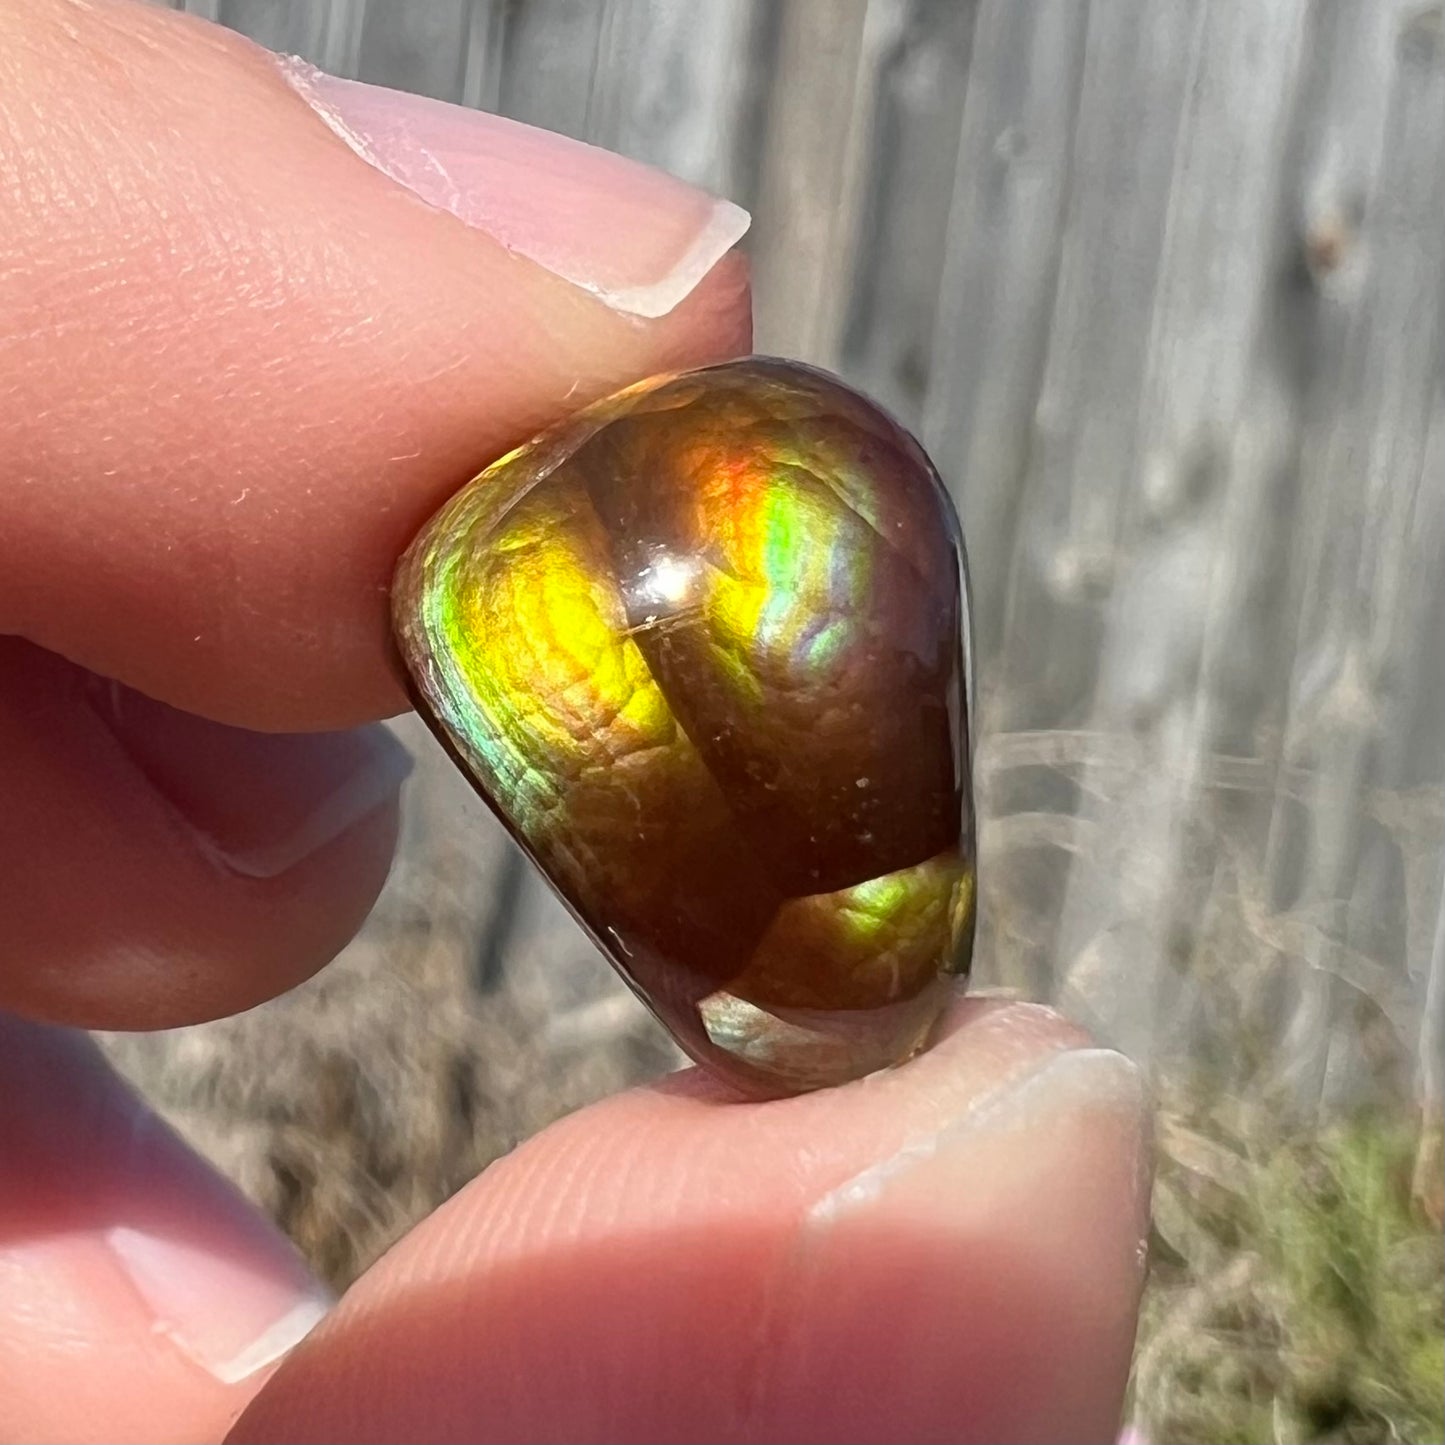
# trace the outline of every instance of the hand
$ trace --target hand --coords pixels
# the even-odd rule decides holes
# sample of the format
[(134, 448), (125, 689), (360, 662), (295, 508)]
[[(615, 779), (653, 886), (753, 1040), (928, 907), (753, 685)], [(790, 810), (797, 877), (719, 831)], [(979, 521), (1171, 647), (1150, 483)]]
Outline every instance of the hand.
[(346, 1440), (1106, 1440), (1115, 1429), (1134, 1331), (1147, 1186), (1141, 1092), (1131, 1067), (1035, 1006), (963, 1003), (942, 1043), (901, 1070), (835, 1091), (768, 1105), (733, 1104), (693, 1072), (576, 1113), (489, 1170), (382, 1259), (331, 1312), (291, 1247), (118, 1083), (75, 1027), (162, 1028), (240, 1010), (291, 987), (333, 956), (374, 901), (390, 859), (404, 759), (373, 722), (405, 706), (387, 641), (385, 593), (394, 558), (438, 502), (476, 468), (557, 416), (640, 376), (745, 351), (750, 333), (736, 212), (624, 162), (477, 117), (398, 104), (293, 71), (234, 36), (177, 14), (108, 0), (15, 0), (0, 12), (0, 653), (0, 1008), (0, 1342), (0, 1438), (20, 1440)]

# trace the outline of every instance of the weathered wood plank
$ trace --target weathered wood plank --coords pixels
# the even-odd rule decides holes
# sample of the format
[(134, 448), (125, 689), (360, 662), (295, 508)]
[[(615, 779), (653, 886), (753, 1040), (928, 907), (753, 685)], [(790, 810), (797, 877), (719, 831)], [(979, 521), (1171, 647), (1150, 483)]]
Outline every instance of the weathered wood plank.
[(1181, 1026), (1197, 991), (1192, 976), (1168, 969), (1168, 959), (1197, 947), (1191, 922), (1206, 904), (1211, 878), (1197, 868), (1199, 822), (1212, 806), (1202, 791), (1221, 706), (1219, 667), (1234, 655), (1236, 639), (1256, 625), (1240, 565), (1252, 555), (1257, 513), (1278, 463), (1270, 439), (1281, 427), (1277, 400), (1248, 427), (1243, 412), (1256, 384), (1258, 331), (1270, 297), (1275, 231), (1271, 200), (1278, 178), (1302, 37), (1303, 3), (1261, 6), (1224, 2), (1208, 6), (1190, 60), (1172, 156), (1156, 283), (1134, 325), (1145, 339), (1138, 404), (1120, 441), (1129, 469), (1119, 477), (1106, 601), (1101, 608), (1097, 679), (1089, 708), (1091, 729), (1135, 735), (1144, 749), (1145, 765), (1101, 807), (1089, 775), (1083, 780), (1084, 812), (1108, 826), (1113, 843), (1070, 871), (1059, 926), (1056, 963), (1072, 1004), (1142, 1057), (1157, 1049)]
[(892, 17), (896, 31), (880, 47), (875, 106), (854, 263), (848, 281), (841, 365), (848, 375), (908, 424), (917, 427), (928, 390), (962, 113), (968, 90), (978, 0), (910, 0)]
[(870, 6), (865, 0), (784, 0), (780, 7), (751, 244), (759, 349), (832, 367), (838, 363), (847, 309), (847, 290), (858, 233), (874, 92), (873, 60), (899, 17), (896, 0)]
[(1006, 590), (1032, 445), (1034, 416), (1046, 358), (1088, 8), (1066, 0), (1019, 5), (1009, 0), (984, 0), (976, 24), (957, 156), (923, 433), (944, 476), (954, 491), (969, 544), (985, 705), (994, 708), (991, 674), (1003, 641)]
[(1285, 759), (1313, 766), (1318, 782), (1306, 835), (1289, 867), (1298, 907), (1313, 909), (1318, 919), (1290, 1028), (1292, 1063), (1306, 1092), (1351, 1096), (1368, 1072), (1350, 1033), (1333, 1027), (1350, 989), (1371, 993), (1356, 961), (1389, 959), (1388, 971), (1402, 986), (1407, 978), (1398, 844), (1367, 824), (1370, 788), (1405, 784), (1424, 764), (1434, 783), (1444, 775), (1437, 733), (1434, 758), (1410, 757), (1401, 745), (1421, 697), (1400, 705), (1427, 616), (1423, 609), (1441, 565), (1439, 514), (1445, 477), (1424, 472), (1437, 388), (1445, 270), (1421, 239), (1445, 236), (1445, 171), (1439, 141), (1445, 130), (1445, 65), (1438, 44), (1414, 37), (1415, 6), (1378, 5), (1370, 10), (1368, 31), (1349, 33), (1356, 68), (1364, 56), (1373, 67), (1385, 99), (1369, 101), (1374, 167), (1344, 179), (1332, 154), (1317, 159), (1311, 198), (1311, 233), (1342, 223), (1357, 254), (1334, 299), (1337, 347), (1302, 461), (1302, 546), (1297, 552), (1298, 625), (1292, 638), (1282, 749)]

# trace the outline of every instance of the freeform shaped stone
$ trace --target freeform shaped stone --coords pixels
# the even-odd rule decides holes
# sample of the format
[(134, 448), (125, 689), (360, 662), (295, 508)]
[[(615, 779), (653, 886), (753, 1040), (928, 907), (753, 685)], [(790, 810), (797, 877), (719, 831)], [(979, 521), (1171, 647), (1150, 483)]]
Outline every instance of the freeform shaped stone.
[(483, 795), (632, 987), (694, 1058), (752, 1095), (776, 1095), (837, 1083), (900, 1061), (921, 1047), (971, 954), (975, 898), (966, 651), (968, 619), (962, 548), (952, 507), (922, 449), (879, 409), (832, 377), (795, 363), (754, 358), (645, 382), (591, 407), (492, 465), (439, 511), (402, 559), (394, 593), (395, 628), (423, 710)]

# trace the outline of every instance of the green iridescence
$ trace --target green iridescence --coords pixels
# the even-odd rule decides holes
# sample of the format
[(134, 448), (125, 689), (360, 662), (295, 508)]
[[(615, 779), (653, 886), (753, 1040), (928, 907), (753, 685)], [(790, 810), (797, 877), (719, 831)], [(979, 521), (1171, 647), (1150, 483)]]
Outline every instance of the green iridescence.
[(912, 520), (877, 468), (927, 465), (898, 459), (899, 435), (856, 400), (841, 422), (827, 421), (827, 387), (809, 372), (793, 392), (776, 364), (745, 363), (631, 389), (496, 463), (438, 514), (404, 562), (397, 589), (398, 634), (427, 706), (487, 798), (617, 964), (690, 1051), (707, 1063), (709, 1044), (784, 1087), (810, 1087), (916, 1048), (947, 993), (942, 980), (967, 968), (974, 885), (965, 781), (949, 781), (964, 751), (957, 745), (959, 584), (949, 516), (925, 470), (908, 505), (940, 508), (933, 529)]

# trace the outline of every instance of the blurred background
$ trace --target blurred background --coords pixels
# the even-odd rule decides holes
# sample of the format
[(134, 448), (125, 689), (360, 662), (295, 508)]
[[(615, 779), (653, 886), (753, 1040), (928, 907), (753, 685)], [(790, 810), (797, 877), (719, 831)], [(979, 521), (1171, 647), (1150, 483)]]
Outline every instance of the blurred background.
[[(1129, 1408), (1137, 1431), (1166, 1441), (1426, 1441), (1442, 1439), (1441, 1111), (1445, 1032), (1445, 21), (1440, 0), (193, 0), (184, 6), (334, 72), (497, 111), (650, 161), (750, 207), (758, 349), (835, 368), (917, 429), (956, 496), (971, 554), (977, 625), (982, 906), (977, 982), (1051, 1000), (1151, 1068), (1161, 1109), (1151, 1281)], [(397, 725), (419, 757), (403, 852), (365, 934), (317, 981), (239, 1020), (107, 1045), (184, 1132), (276, 1215), (333, 1283), (344, 1284), (407, 1225), (520, 1138), (585, 1100), (672, 1066), (676, 1055), (413, 720)]]

